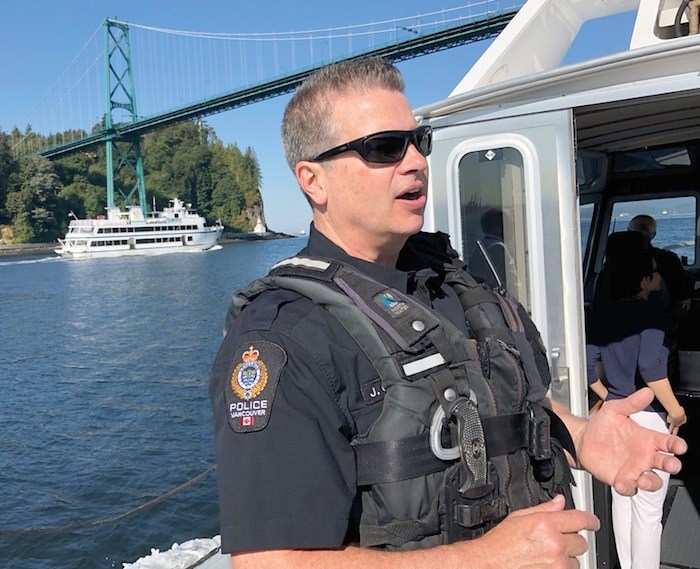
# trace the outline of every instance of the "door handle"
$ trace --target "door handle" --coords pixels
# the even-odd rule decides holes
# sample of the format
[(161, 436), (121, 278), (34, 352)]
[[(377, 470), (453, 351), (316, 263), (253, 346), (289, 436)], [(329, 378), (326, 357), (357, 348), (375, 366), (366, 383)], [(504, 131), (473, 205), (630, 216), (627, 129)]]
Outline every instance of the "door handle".
[(556, 383), (562, 383), (566, 377), (562, 377), (560, 370), (560, 364), (561, 352), (560, 348), (556, 347), (550, 351), (551, 373), (552, 377), (552, 381)]

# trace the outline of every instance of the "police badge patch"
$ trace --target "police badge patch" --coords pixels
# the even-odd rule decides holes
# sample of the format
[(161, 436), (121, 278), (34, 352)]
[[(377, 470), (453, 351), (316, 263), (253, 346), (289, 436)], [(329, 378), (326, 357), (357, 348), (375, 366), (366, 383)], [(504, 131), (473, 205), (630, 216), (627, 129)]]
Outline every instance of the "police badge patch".
[(391, 290), (387, 289), (377, 294), (373, 297), (373, 300), (393, 317), (395, 318), (401, 315), (409, 308), (407, 303), (396, 297)]
[(239, 433), (251, 432), (263, 429), (268, 423), (273, 401), (281, 371), (287, 360), (286, 352), (277, 344), (261, 340), (237, 349), (234, 353), (241, 354), (241, 358), (235, 366), (225, 387), (225, 393), (227, 405), (227, 420), (232, 429)]

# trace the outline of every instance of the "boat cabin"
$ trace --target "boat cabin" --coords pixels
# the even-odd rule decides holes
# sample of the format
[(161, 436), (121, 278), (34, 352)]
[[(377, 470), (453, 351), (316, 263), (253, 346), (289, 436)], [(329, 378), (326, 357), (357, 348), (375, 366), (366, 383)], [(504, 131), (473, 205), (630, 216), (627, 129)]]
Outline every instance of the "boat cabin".
[[(700, 354), (700, 250), (698, 246), (700, 231), (700, 40), (697, 17), (689, 13), (684, 0), (529, 0), (461, 81), (448, 98), (414, 110), (419, 120), (434, 127), (433, 151), (430, 157), (430, 198), (426, 212), (426, 229), (445, 231), (475, 272), (484, 265), (477, 241), (483, 244), (491, 233), (484, 220), (495, 211), (501, 214), (502, 238), (508, 253), (503, 285), (528, 309), (540, 329), (549, 357), (553, 378), (551, 395), (577, 414), (586, 415), (591, 403), (586, 377), (584, 320), (604, 258), (606, 242), (612, 232), (626, 231), (631, 218), (638, 214), (651, 214), (658, 223), (653, 245), (676, 252), (692, 285), (691, 295), (678, 322), (679, 374), (671, 378), (690, 418), (682, 433), (692, 443), (682, 474), (669, 498), (693, 490), (696, 502), (689, 500), (688, 516), (675, 521), (672, 502), (666, 522), (661, 560), (673, 567), (700, 567), (698, 496), (690, 481), (700, 476), (697, 456), (692, 453), (693, 440), (699, 442)], [(629, 50), (578, 63), (561, 66), (581, 26), (588, 20), (636, 10), (636, 17)], [(581, 560), (581, 567), (615, 567), (607, 490), (585, 474), (577, 473), (575, 498), (579, 507), (595, 509), (608, 530), (597, 533), (597, 544)]]

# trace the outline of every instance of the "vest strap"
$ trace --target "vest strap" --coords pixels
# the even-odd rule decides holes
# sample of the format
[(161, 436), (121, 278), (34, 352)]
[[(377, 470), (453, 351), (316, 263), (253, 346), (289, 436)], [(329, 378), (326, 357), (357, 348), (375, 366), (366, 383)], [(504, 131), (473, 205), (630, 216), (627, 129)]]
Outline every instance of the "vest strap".
[(357, 486), (366, 486), (404, 480), (444, 470), (450, 463), (440, 460), (431, 452), (430, 447), (429, 434), (425, 433), (411, 437), (395, 440), (356, 444), (352, 446), (356, 456), (357, 468)]
[(466, 528), (470, 528), (483, 524), (487, 521), (492, 522), (497, 522), (506, 516), (508, 512), (508, 508), (504, 497), (500, 496), (490, 500), (484, 501), (469, 505), (458, 505), (455, 509), (456, 520), (459, 525)]
[[(380, 441), (353, 445), (357, 463), (358, 486), (366, 486), (404, 480), (444, 470), (453, 463), (436, 459), (430, 448), (429, 433), (425, 433), (398, 440)], [(518, 414), (501, 415), (482, 419), (487, 456), (491, 457), (504, 455), (528, 447), (528, 424), (530, 419), (528, 413), (516, 413)]]

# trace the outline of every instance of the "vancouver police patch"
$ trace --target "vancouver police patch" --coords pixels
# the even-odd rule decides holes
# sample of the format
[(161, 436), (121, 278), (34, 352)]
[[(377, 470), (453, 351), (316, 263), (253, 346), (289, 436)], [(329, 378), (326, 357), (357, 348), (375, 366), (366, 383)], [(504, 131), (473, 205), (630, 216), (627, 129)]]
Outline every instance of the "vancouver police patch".
[(225, 389), (227, 408), (227, 417), (229, 424), (234, 431), (241, 433), (257, 431), (263, 429), (268, 423), (272, 405), (281, 371), (286, 362), (286, 352), (278, 345), (268, 341), (260, 340), (236, 350), (234, 354), (240, 354), (240, 361), (237, 360)]

